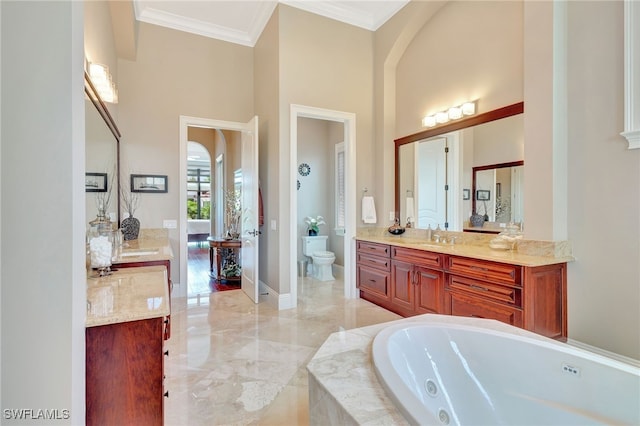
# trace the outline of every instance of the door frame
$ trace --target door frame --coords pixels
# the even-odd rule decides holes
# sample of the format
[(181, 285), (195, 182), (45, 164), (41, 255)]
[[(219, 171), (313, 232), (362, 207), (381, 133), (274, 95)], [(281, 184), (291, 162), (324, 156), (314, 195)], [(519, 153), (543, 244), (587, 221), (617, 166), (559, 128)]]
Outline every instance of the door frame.
[(343, 123), (344, 131), (345, 155), (345, 188), (346, 206), (344, 245), (344, 297), (349, 298), (358, 298), (355, 276), (356, 267), (353, 257), (355, 253), (356, 211), (356, 114), (352, 113), (300, 105), (290, 104), (290, 157), (289, 161), (290, 173), (290, 217), (289, 230), (291, 237), (296, 243), (291, 245), (289, 264), (291, 304), (297, 307), (297, 248), (300, 240), (297, 227), (298, 222), (297, 205), (297, 154), (298, 137), (297, 118), (309, 118)]
[(185, 208), (187, 201), (187, 153), (188, 131), (188, 127), (196, 127), (243, 132), (246, 128), (246, 123), (234, 122), (180, 115), (180, 123), (179, 186), (180, 190), (179, 199), (180, 206), (179, 211), (179, 251), (180, 273), (180, 283), (176, 297), (187, 297), (188, 293), (187, 242), (187, 213)]

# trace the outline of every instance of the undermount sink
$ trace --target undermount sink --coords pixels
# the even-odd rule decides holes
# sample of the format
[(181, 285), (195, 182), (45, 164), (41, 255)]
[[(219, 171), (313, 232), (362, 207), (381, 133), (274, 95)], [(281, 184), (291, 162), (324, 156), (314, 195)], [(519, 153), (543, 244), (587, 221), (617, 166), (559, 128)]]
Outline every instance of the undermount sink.
[(126, 257), (141, 256), (158, 254), (159, 253), (159, 249), (148, 249), (144, 250), (133, 250), (122, 252), (119, 257)]

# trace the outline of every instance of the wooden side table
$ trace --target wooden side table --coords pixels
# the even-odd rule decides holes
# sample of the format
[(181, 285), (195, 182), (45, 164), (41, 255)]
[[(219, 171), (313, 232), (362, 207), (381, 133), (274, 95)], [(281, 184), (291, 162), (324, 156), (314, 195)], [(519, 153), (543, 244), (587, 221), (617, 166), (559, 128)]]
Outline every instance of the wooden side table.
[[(207, 239), (209, 243), (210, 271), (210, 275), (219, 281), (223, 280), (232, 281), (240, 281), (241, 277), (223, 277), (221, 274), (222, 266), (222, 262), (226, 253), (230, 250), (234, 250), (239, 251), (242, 244), (241, 240), (229, 240), (213, 237), (208, 237)], [(216, 270), (214, 275), (213, 265), (215, 260)], [(237, 257), (239, 258), (239, 253), (237, 253)]]

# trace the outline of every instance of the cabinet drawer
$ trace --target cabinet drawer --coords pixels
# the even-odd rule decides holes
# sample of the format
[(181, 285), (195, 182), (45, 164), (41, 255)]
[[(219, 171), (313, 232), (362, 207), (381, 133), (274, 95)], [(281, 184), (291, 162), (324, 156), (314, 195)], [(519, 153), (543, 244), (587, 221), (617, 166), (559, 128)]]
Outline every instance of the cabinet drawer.
[(390, 258), (385, 258), (379, 257), (358, 253), (357, 256), (357, 260), (358, 264), (375, 268), (378, 268), (382, 270), (389, 271), (390, 269)]
[(521, 295), (522, 290), (518, 287), (495, 284), (449, 274), (447, 282), (447, 289), (456, 292), (464, 292), (473, 295), (482, 297), (496, 301), (509, 304), (521, 308), (522, 304)]
[(496, 320), (518, 327), (523, 327), (522, 315), (522, 311), (516, 308), (512, 308), (496, 303), (491, 302), (475, 297), (454, 293), (448, 292), (448, 301), (451, 315), (468, 317), (492, 319)]
[(357, 250), (359, 254), (366, 254), (383, 257), (390, 258), (390, 245), (369, 242), (361, 241), (357, 241)]
[(385, 272), (370, 268), (358, 265), (357, 270), (357, 286), (361, 291), (365, 291), (379, 296), (388, 297), (388, 285), (390, 274), (389, 272)]
[(447, 268), (449, 272), (459, 274), (464, 276), (486, 280), (503, 282), (520, 286), (522, 270), (520, 266), (488, 261), (459, 257), (450, 256), (448, 262)]
[(392, 247), (391, 251), (393, 259), (409, 262), (416, 265), (430, 267), (440, 269), (443, 267), (443, 260), (444, 256), (442, 254), (421, 250), (398, 247)]

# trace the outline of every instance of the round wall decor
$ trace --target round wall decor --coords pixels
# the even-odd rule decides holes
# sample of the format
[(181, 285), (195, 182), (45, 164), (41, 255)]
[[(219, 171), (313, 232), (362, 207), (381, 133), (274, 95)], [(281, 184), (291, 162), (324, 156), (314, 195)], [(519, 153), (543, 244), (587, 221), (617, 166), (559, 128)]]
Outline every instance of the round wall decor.
[(310, 173), (310, 166), (306, 163), (301, 163), (298, 168), (298, 171), (301, 176), (308, 176)]

